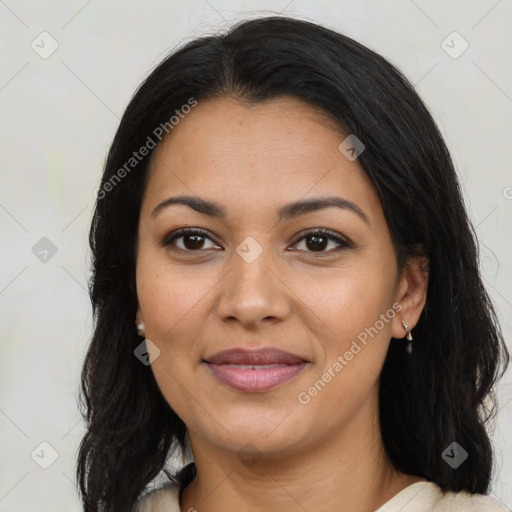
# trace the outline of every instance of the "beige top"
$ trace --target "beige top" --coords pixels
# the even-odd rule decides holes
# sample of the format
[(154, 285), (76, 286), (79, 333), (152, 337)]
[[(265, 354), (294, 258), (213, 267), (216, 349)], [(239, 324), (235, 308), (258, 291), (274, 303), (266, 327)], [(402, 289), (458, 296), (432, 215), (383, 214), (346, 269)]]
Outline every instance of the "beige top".
[[(509, 508), (489, 496), (479, 495), (472, 495), (464, 492), (458, 493), (448, 492), (444, 494), (436, 484), (429, 482), (418, 482), (407, 487), (374, 512), (512, 512)], [(149, 494), (140, 501), (134, 512), (180, 512), (179, 501), (179, 494), (180, 488), (176, 485), (171, 484)]]

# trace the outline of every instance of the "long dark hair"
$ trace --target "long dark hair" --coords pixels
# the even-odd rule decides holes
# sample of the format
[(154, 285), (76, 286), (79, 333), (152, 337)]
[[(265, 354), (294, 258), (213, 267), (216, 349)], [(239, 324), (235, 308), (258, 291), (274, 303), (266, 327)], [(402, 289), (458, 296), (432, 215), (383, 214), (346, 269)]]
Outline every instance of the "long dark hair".
[[(429, 282), (426, 305), (414, 332), (414, 351), (406, 355), (403, 344), (393, 339), (380, 378), (380, 425), (385, 448), (392, 465), (401, 472), (422, 476), (446, 490), (486, 493), (489, 487), (493, 462), (492, 449), (485, 425), (495, 412), (494, 385), (508, 363), (508, 355), (493, 307), (479, 275), (477, 238), (466, 214), (456, 174), (448, 151), (429, 112), (405, 77), (385, 59), (352, 39), (313, 23), (282, 17), (271, 17), (241, 22), (225, 34), (196, 39), (172, 53), (152, 71), (129, 102), (109, 151), (90, 231), (92, 258), (91, 297), (96, 325), (82, 371), (82, 408), (88, 429), (80, 445), (77, 474), (85, 512), (125, 512), (131, 509), (149, 482), (161, 472), (170, 453), (184, 448), (187, 428), (162, 397), (149, 366), (143, 365), (132, 353), (141, 342), (134, 325), (137, 303), (135, 279), (138, 219), (152, 151), (132, 161), (134, 151), (157, 144), (162, 127), (172, 135), (171, 115), (193, 101), (228, 95), (251, 104), (283, 96), (298, 98), (329, 113), (347, 134), (353, 134), (366, 145), (358, 160), (378, 192), (401, 268), (410, 256), (426, 255), (429, 262)], [(470, 455), (455, 471), (443, 458), (442, 452), (455, 441)]]

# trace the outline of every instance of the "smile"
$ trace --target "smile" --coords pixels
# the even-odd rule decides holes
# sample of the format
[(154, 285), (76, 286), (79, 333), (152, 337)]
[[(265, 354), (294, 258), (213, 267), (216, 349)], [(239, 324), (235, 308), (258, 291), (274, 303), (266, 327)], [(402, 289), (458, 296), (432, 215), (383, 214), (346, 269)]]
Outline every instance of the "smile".
[(288, 381), (300, 373), (306, 366), (308, 362), (299, 362), (301, 363), (289, 364), (253, 365), (225, 364), (220, 364), (206, 363), (209, 370), (220, 382), (236, 390), (247, 392), (258, 392), (267, 391), (276, 387)]

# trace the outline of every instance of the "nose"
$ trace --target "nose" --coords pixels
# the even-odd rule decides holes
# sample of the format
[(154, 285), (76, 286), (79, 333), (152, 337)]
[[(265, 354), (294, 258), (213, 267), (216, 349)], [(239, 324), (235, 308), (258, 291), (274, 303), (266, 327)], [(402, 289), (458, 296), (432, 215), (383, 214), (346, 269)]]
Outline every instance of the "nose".
[(234, 251), (229, 263), (230, 272), (220, 281), (218, 290), (220, 294), (217, 309), (218, 314), (222, 321), (237, 321), (247, 328), (283, 321), (290, 313), (290, 292), (283, 281), (283, 276), (271, 254), (270, 249), (266, 249), (253, 261), (249, 262)]

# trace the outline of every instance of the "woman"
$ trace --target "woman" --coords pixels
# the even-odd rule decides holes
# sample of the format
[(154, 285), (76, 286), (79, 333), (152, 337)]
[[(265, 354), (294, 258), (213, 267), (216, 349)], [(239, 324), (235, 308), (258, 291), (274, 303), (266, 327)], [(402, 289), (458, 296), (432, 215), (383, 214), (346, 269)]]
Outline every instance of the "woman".
[[(499, 326), (479, 273), (476, 239), (466, 214), (452, 161), (431, 116), (406, 79), (383, 58), (345, 36), (311, 23), (279, 16), (243, 22), (226, 34), (194, 40), (165, 59), (142, 84), (126, 110), (108, 156), (90, 234), (93, 263), (91, 290), (96, 326), (81, 378), (88, 430), (79, 449), (78, 474), (85, 512), (267, 510), (425, 511), (452, 510), (503, 511), (507, 508), (488, 496), (493, 457), (485, 425), (491, 414), (492, 389), (509, 360)], [(193, 461), (184, 468), (156, 492), (145, 492), (173, 454), (180, 455), (190, 445)]]

